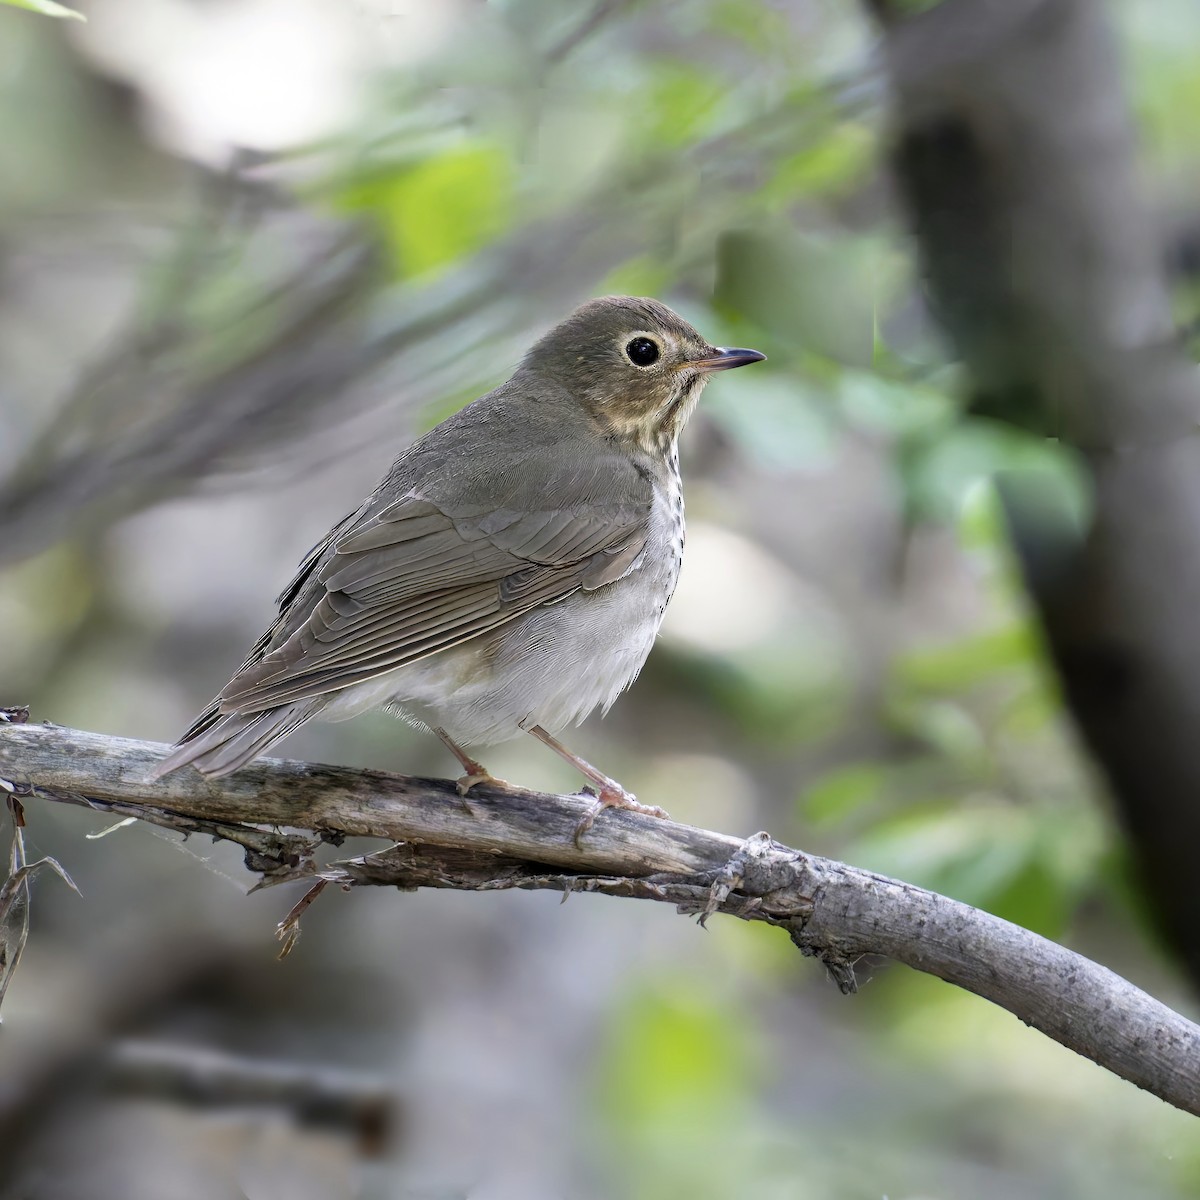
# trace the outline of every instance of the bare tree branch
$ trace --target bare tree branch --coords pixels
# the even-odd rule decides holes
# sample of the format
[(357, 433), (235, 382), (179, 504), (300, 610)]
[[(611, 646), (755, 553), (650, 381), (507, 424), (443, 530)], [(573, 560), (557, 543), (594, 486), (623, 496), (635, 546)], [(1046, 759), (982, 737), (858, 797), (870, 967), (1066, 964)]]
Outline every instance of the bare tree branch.
[(325, 1065), (255, 1059), (181, 1044), (145, 1039), (124, 1039), (113, 1046), (100, 1065), (105, 1085), (122, 1095), (163, 1099), (199, 1108), (264, 1108), (290, 1113), (298, 1123), (352, 1134), (365, 1154), (378, 1155), (388, 1143), (397, 1105), (394, 1090), (382, 1079), (367, 1073), (333, 1069)]
[(970, 368), (977, 407), (1074, 443), (1087, 466), (1093, 491), (1090, 522), (1082, 529), (1034, 479), (1010, 478), (1003, 494), (1022, 564), (1074, 717), (1108, 780), (1139, 860), (1146, 889), (1196, 982), (1200, 984), (1200, 889), (1195, 886), (1195, 849), (1200, 841), (1200, 643), (1195, 619), (1200, 603), (1200, 387), (1172, 321), (1161, 240), (1139, 191), (1133, 132), (1105, 7), (1088, 0), (948, 0), (914, 17), (902, 17), (903, 5), (875, 3), (885, 19), (887, 61), (895, 100), (895, 168), (918, 240), (936, 314)]
[[(282, 760), (262, 760), (224, 780), (207, 780), (188, 770), (150, 784), (146, 774), (166, 753), (166, 746), (49, 726), (0, 725), (0, 775), (22, 796), (78, 804), (183, 831), (228, 838), (247, 848), (247, 865), (267, 882), (308, 876), (320, 886), (368, 884), (486, 891), (511, 888), (586, 891), (667, 902), (689, 915), (721, 912), (782, 927), (804, 955), (819, 957), (843, 992), (855, 991), (854, 960), (866, 954), (886, 955), (992, 1000), (1065, 1046), (1184, 1110), (1200, 1116), (1200, 1029), (1100, 965), (989, 914), (923, 889), (781, 845), (762, 833), (747, 840), (622, 812), (605, 814), (577, 845), (572, 834), (590, 799), (490, 788), (464, 803), (451, 783)], [(313, 855), (321, 842), (336, 842), (347, 835), (382, 838), (390, 847), (319, 869)], [(280, 931), (294, 937), (296, 909)]]

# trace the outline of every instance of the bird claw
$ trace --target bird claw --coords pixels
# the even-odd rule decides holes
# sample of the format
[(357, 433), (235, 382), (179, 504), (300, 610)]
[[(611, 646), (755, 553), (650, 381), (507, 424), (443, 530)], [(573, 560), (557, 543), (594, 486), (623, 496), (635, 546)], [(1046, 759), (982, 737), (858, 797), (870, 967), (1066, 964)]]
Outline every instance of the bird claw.
[(670, 819), (668, 813), (659, 806), (647, 805), (638, 802), (635, 796), (614, 784), (610, 787), (602, 786), (598, 791), (589, 786), (582, 789), (581, 795), (595, 797), (595, 803), (580, 819), (574, 833), (574, 843), (579, 847), (581, 838), (593, 825), (597, 817), (607, 808), (619, 808), (662, 819)]
[(708, 919), (744, 881), (746, 871), (753, 861), (761, 858), (768, 853), (773, 841), (769, 833), (759, 832), (744, 840), (740, 846), (716, 875), (710, 887), (706, 902), (698, 917), (699, 924), (704, 927)]
[(476, 816), (476, 811), (469, 801), (469, 794), (474, 787), (481, 785), (485, 785), (491, 788), (502, 789), (512, 789), (514, 785), (498, 777), (494, 776), (479, 764), (475, 764), (478, 769), (462, 776), (455, 783), (456, 789), (466, 812), (472, 817)]
[(479, 784), (493, 784), (503, 781), (498, 781), (485, 770), (481, 769), (462, 776), (456, 780), (456, 789), (460, 797), (466, 798), (471, 790)]

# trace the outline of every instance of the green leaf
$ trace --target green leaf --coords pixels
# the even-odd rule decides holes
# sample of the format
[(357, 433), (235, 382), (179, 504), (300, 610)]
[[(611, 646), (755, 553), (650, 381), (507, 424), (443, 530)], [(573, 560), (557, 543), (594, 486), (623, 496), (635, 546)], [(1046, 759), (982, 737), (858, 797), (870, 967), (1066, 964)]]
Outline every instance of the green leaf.
[(725, 94), (725, 88), (711, 73), (682, 62), (664, 60), (654, 65), (650, 92), (646, 102), (646, 126), (642, 131), (652, 145), (659, 147), (682, 146), (694, 141), (706, 131)]
[(910, 699), (895, 702), (890, 706), (889, 715), (893, 723), (910, 735), (919, 739), (946, 759), (968, 767), (981, 767), (988, 761), (988, 749), (985, 735), (977, 719), (962, 706), (947, 700), (921, 700)]
[(1025, 807), (993, 795), (971, 795), (948, 806), (944, 801), (929, 802), (875, 824), (846, 849), (845, 857), (858, 864), (927, 887), (979, 907), (1047, 936), (1059, 936), (1082, 897), (1097, 885), (1112, 836), (1099, 813), (1085, 796), (1061, 793), (1045, 804)]
[(847, 849), (846, 857), (860, 866), (928, 887), (973, 905), (989, 908), (1029, 867), (1036, 855), (1036, 830), (1029, 812), (995, 800), (972, 800), (948, 811), (943, 803), (911, 810), (876, 825)]
[(836, 432), (832, 416), (816, 390), (803, 379), (766, 370), (755, 379), (738, 378), (733, 371), (720, 389), (712, 389), (705, 399), (706, 413), (758, 462), (768, 467), (794, 471), (825, 466), (832, 458), (836, 443)]
[(1017, 480), (1032, 475), (1045, 482), (1045, 489), (1051, 489), (1060, 507), (1071, 514), (1073, 520), (1085, 528), (1090, 516), (1090, 493), (1077, 455), (1061, 443), (1017, 429), (983, 417), (965, 419), (951, 429), (907, 447), (901, 466), (915, 512), (941, 520), (957, 520), (964, 504), (981, 481), (989, 481), (998, 474), (1013, 474)]
[(610, 271), (595, 289), (596, 294), (656, 296), (668, 291), (672, 283), (672, 272), (660, 260), (648, 255), (641, 255), (627, 260)]
[(35, 12), (48, 17), (86, 21), (86, 15), (50, 0), (0, 0), (2, 4)]
[(744, 1181), (745, 1131), (755, 1127), (755, 1095), (762, 1082), (764, 1061), (755, 1030), (734, 998), (721, 998), (712, 978), (661, 978), (631, 993), (612, 1011), (602, 1051), (597, 1057), (594, 1094), (603, 1126), (607, 1169), (613, 1174), (611, 1193), (637, 1200), (676, 1196), (697, 1200), (718, 1200), (737, 1193), (737, 1183)]
[(888, 770), (880, 765), (863, 763), (850, 765), (827, 773), (805, 791), (801, 801), (804, 814), (813, 823), (826, 825), (841, 821), (856, 811), (873, 804), (884, 795), (888, 782)]
[(743, 43), (759, 55), (767, 55), (777, 52), (780, 45), (789, 45), (795, 35), (784, 13), (773, 8), (769, 4), (747, 0), (717, 0), (708, 7), (708, 18), (712, 31), (725, 39), (735, 39)]
[(708, 1095), (747, 1095), (750, 1080), (746, 1068), (747, 1047), (736, 1015), (692, 981), (678, 981), (672, 986), (658, 980), (652, 990), (640, 992), (614, 1017), (613, 1032), (604, 1061), (603, 1089), (611, 1099), (610, 1113), (632, 1129), (671, 1113), (691, 1113), (709, 1108)]
[(799, 199), (837, 194), (848, 189), (858, 181), (874, 157), (876, 146), (872, 132), (863, 124), (847, 122), (835, 125), (812, 145), (780, 160), (773, 177), (762, 189), (761, 198), (770, 209), (788, 208)]
[(513, 204), (513, 169), (507, 157), (498, 148), (483, 144), (461, 145), (430, 158), (356, 181), (342, 197), (342, 206), (352, 211), (368, 211), (382, 225), (402, 276), (408, 277), (433, 272), (487, 245), (511, 223)]
[(894, 283), (889, 249), (881, 240), (867, 236), (803, 236), (782, 221), (751, 230), (729, 230), (718, 241), (718, 271), (714, 297), (718, 306), (744, 316), (779, 339), (786, 346), (798, 346), (836, 362), (867, 368), (873, 363), (877, 315)]
[(898, 684), (926, 692), (947, 693), (965, 690), (1001, 672), (1027, 668), (1042, 661), (1037, 630), (1030, 621), (1015, 621), (1006, 627), (966, 637), (947, 644), (912, 651), (895, 660), (894, 675)]
[(789, 635), (778, 634), (771, 642), (724, 654), (689, 654), (696, 684), (706, 690), (709, 699), (737, 722), (745, 735), (757, 743), (789, 745), (828, 735), (843, 717), (848, 697), (841, 646), (818, 640), (818, 630), (797, 628)]
[(849, 420), (863, 429), (898, 437), (942, 435), (956, 417), (956, 405), (944, 391), (922, 384), (890, 379), (871, 371), (845, 370), (838, 379), (837, 398), (840, 406)]

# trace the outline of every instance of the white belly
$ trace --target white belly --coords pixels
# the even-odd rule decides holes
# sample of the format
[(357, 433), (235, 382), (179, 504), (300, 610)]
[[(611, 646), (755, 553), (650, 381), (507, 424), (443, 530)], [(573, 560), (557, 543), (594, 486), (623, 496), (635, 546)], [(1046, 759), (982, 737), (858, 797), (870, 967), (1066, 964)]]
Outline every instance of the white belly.
[(598, 707), (605, 710), (638, 675), (653, 645), (680, 569), (683, 540), (682, 506), (676, 490), (656, 500), (646, 552), (626, 577), (592, 592), (577, 592), (556, 604), (539, 607), (491, 633), (342, 692), (320, 714), (337, 721), (382, 705), (417, 723), (444, 728), (455, 741), (468, 745), (485, 745), (503, 741), (539, 724), (552, 732), (578, 723)]

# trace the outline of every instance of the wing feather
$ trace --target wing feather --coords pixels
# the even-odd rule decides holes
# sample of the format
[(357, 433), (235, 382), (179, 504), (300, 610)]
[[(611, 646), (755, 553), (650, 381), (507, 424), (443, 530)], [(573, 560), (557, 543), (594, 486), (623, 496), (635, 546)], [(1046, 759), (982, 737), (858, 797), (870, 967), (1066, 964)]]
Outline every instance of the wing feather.
[(306, 560), (307, 578), (291, 589), (296, 600), (309, 600), (308, 616), (300, 621), (284, 610), (273, 633), (219, 696), (220, 711), (247, 714), (305, 700), (361, 683), (490, 631), (541, 604), (557, 602), (583, 586), (594, 590), (630, 571), (646, 542), (649, 493), (606, 505), (544, 506), (523, 513), (514, 508), (489, 511), (479, 516), (450, 515), (431, 500), (414, 495), (359, 514)]

